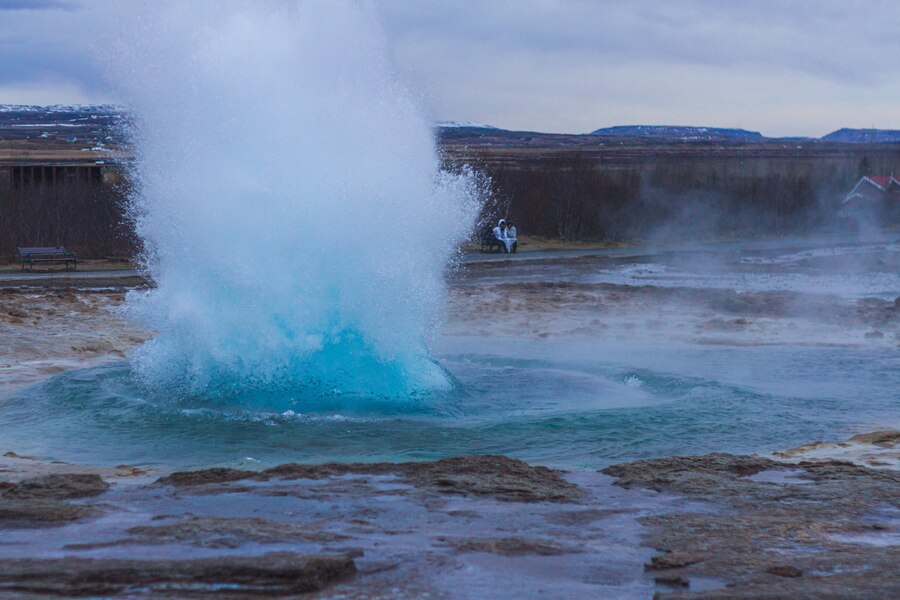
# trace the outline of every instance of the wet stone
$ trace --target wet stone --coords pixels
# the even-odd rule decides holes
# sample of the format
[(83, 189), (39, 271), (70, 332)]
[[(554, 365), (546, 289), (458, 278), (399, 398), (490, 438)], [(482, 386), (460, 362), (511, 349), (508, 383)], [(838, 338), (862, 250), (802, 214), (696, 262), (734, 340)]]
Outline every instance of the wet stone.
[(450, 539), (444, 540), (460, 552), (483, 552), (506, 556), (535, 555), (550, 556), (577, 553), (581, 550), (567, 547), (552, 541), (514, 537), (505, 538), (484, 538)]
[(654, 578), (655, 583), (662, 585), (665, 585), (673, 587), (679, 587), (686, 588), (690, 586), (690, 581), (683, 573), (672, 573), (670, 574), (659, 575)]
[(16, 483), (5, 482), (4, 488), (0, 497), (0, 522), (4, 527), (17, 526), (59, 524), (84, 518), (96, 513), (96, 509), (92, 506), (68, 503), (64, 500), (92, 497), (105, 492), (110, 486), (97, 474), (53, 474), (29, 478)]
[(547, 515), (547, 520), (552, 523), (563, 525), (587, 525), (611, 516), (632, 512), (630, 509), (624, 509), (617, 508), (613, 509), (588, 509), (569, 511), (564, 511), (553, 513)]
[(896, 430), (880, 430), (872, 432), (855, 435), (848, 439), (851, 442), (870, 444), (885, 447), (890, 447), (896, 444), (900, 444), (900, 431)]
[(108, 490), (109, 486), (98, 474), (52, 474), (26, 479), (20, 482), (3, 492), (4, 498), (17, 499), (69, 499), (96, 496)]
[(173, 473), (158, 480), (157, 484), (181, 487), (209, 485), (248, 480), (267, 481), (273, 479), (319, 479), (349, 474), (394, 475), (416, 487), (440, 493), (494, 497), (499, 500), (518, 502), (575, 502), (583, 496), (583, 491), (576, 485), (565, 480), (560, 472), (541, 466), (532, 466), (523, 461), (503, 456), (486, 455), (453, 457), (430, 462), (351, 464), (328, 463), (320, 465), (308, 465), (289, 463), (259, 472), (225, 468), (219, 468)]
[(68, 549), (88, 549), (135, 544), (143, 545), (148, 544), (158, 545), (184, 543), (207, 548), (237, 548), (247, 543), (271, 544), (276, 543), (307, 542), (329, 542), (347, 539), (346, 536), (328, 532), (311, 525), (298, 523), (256, 518), (193, 517), (173, 524), (140, 526), (128, 529), (129, 538), (104, 543), (69, 545)]
[(584, 495), (578, 486), (563, 479), (560, 472), (544, 467), (529, 465), (523, 461), (502, 456), (488, 455), (486, 456), (454, 457), (427, 463), (405, 463), (401, 465), (405, 478), (418, 487), (435, 489), (443, 493), (454, 493), (464, 495), (482, 495), (505, 501), (524, 502), (575, 502)]
[(803, 574), (803, 570), (793, 566), (787, 565), (777, 565), (767, 569), (766, 572), (770, 574), (782, 577), (788, 577), (792, 578), (801, 577)]
[[(675, 569), (692, 579), (710, 578), (724, 582), (726, 589), (657, 592), (656, 599), (883, 598), (900, 597), (900, 572), (895, 568), (900, 560), (900, 547), (852, 540), (864, 538), (864, 532), (872, 531), (872, 515), (900, 509), (900, 472), (874, 469), (843, 461), (828, 460), (782, 463), (761, 457), (712, 454), (703, 456), (672, 457), (613, 466), (605, 470), (623, 486), (649, 488), (702, 501), (711, 508), (697, 512), (680, 512), (641, 517), (640, 522), (649, 528), (646, 545), (667, 551), (646, 565), (648, 572)], [(756, 479), (752, 476), (768, 470), (790, 470), (803, 480), (804, 485)], [(872, 435), (872, 440), (892, 440), (891, 434)]]
[(18, 526), (26, 524), (59, 524), (84, 518), (95, 513), (95, 509), (90, 506), (74, 504), (49, 500), (12, 500), (0, 497), (0, 527), (13, 525)]
[(221, 483), (225, 483), (247, 479), (254, 476), (255, 472), (228, 468), (211, 468), (192, 471), (176, 472), (158, 479), (157, 483), (161, 485), (186, 486), (203, 485)]
[(698, 563), (703, 561), (705, 557), (683, 552), (668, 552), (663, 555), (652, 557), (651, 562), (645, 565), (645, 570), (649, 571), (670, 569), (673, 568), (679, 568)]
[(132, 595), (176, 597), (228, 592), (232, 596), (244, 595), (273, 596), (307, 593), (321, 590), (333, 583), (352, 576), (355, 572), (354, 560), (348, 556), (303, 555), (291, 553), (271, 553), (258, 556), (227, 556), (212, 558), (184, 560), (136, 560), (69, 558), (53, 559), (21, 559), (0, 561), (0, 593), (24, 595), (108, 596), (113, 595)]

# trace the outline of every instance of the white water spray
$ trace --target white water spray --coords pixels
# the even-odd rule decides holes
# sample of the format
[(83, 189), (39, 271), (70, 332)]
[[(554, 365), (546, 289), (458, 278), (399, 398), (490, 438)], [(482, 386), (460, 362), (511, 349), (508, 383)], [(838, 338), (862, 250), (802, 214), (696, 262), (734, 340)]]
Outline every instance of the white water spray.
[(128, 309), (159, 335), (134, 353), (133, 368), (147, 383), (182, 385), (191, 391), (312, 388), (394, 396), (450, 384), (445, 374), (428, 356), (426, 342), (439, 314), (445, 294), (443, 271), (472, 227), (479, 203), (474, 178), (441, 172), (430, 124), (412, 95), (396, 81), (377, 22), (367, 9), (351, 3), (331, 2), (202, 2), (159, 4), (124, 9), (135, 27), (116, 45), (112, 74), (126, 104), (135, 113), (139, 190), (134, 200), (138, 231), (148, 246), (146, 265), (157, 285), (150, 293), (129, 295)]

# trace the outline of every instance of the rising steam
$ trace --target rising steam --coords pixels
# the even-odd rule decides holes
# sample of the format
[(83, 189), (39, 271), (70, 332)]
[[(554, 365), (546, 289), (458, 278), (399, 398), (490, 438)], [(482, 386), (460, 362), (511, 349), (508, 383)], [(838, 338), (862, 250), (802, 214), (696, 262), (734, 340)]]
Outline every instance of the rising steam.
[(479, 206), (474, 178), (441, 172), (431, 127), (413, 95), (397, 81), (374, 15), (353, 3), (330, 2), (198, 2), (119, 6), (123, 20), (132, 23), (114, 46), (112, 77), (135, 118), (136, 180), (134, 215), (146, 247), (145, 264), (158, 287), (147, 293), (130, 295), (127, 309), (159, 334), (135, 353), (132, 366), (146, 383), (184, 386), (191, 390), (304, 387), (392, 395), (449, 384), (444, 372), (429, 358), (425, 343), (446, 295), (442, 272), (470, 230)]

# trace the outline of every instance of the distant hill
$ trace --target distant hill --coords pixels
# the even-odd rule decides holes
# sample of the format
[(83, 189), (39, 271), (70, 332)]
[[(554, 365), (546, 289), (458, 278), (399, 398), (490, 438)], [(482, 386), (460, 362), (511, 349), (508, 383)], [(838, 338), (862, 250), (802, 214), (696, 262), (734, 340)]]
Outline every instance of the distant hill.
[(871, 143), (900, 142), (900, 130), (857, 129), (843, 128), (820, 138), (823, 140), (828, 141), (848, 143)]
[(676, 141), (763, 141), (767, 139), (761, 133), (739, 129), (685, 126), (654, 126), (635, 125), (631, 126), (619, 126), (597, 129), (590, 135), (620, 137), (637, 137)]
[[(767, 138), (759, 133), (740, 129), (711, 127), (638, 125), (610, 127), (583, 134), (506, 130), (482, 122), (460, 121), (441, 121), (433, 124), (434, 135), (445, 157), (462, 160), (472, 157), (501, 164), (512, 164), (518, 161), (537, 161), (573, 152), (589, 154), (606, 164), (639, 164), (647, 160), (660, 160), (674, 156), (688, 156), (742, 159), (748, 157), (773, 160), (788, 157), (845, 156), (869, 150), (861, 144), (881, 142), (883, 152), (895, 152), (891, 142), (900, 143), (900, 130), (842, 129), (819, 139), (793, 138)], [(18, 163), (30, 161), (74, 161), (85, 162), (120, 160), (130, 152), (126, 139), (130, 117), (126, 109), (111, 105), (71, 105), (37, 106), (0, 104), (0, 163)]]

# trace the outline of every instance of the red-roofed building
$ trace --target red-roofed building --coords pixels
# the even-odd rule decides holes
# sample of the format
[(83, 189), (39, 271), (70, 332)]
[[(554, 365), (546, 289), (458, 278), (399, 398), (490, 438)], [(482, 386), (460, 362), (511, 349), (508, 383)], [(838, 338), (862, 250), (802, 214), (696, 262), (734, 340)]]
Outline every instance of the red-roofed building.
[(891, 176), (875, 176), (863, 177), (857, 185), (862, 182), (867, 180), (883, 190), (886, 189), (893, 182), (897, 185), (897, 181), (892, 174)]
[(888, 225), (900, 222), (900, 181), (893, 174), (889, 176), (864, 176), (855, 185), (843, 200), (839, 214), (841, 218), (853, 221), (858, 225), (879, 226)]

